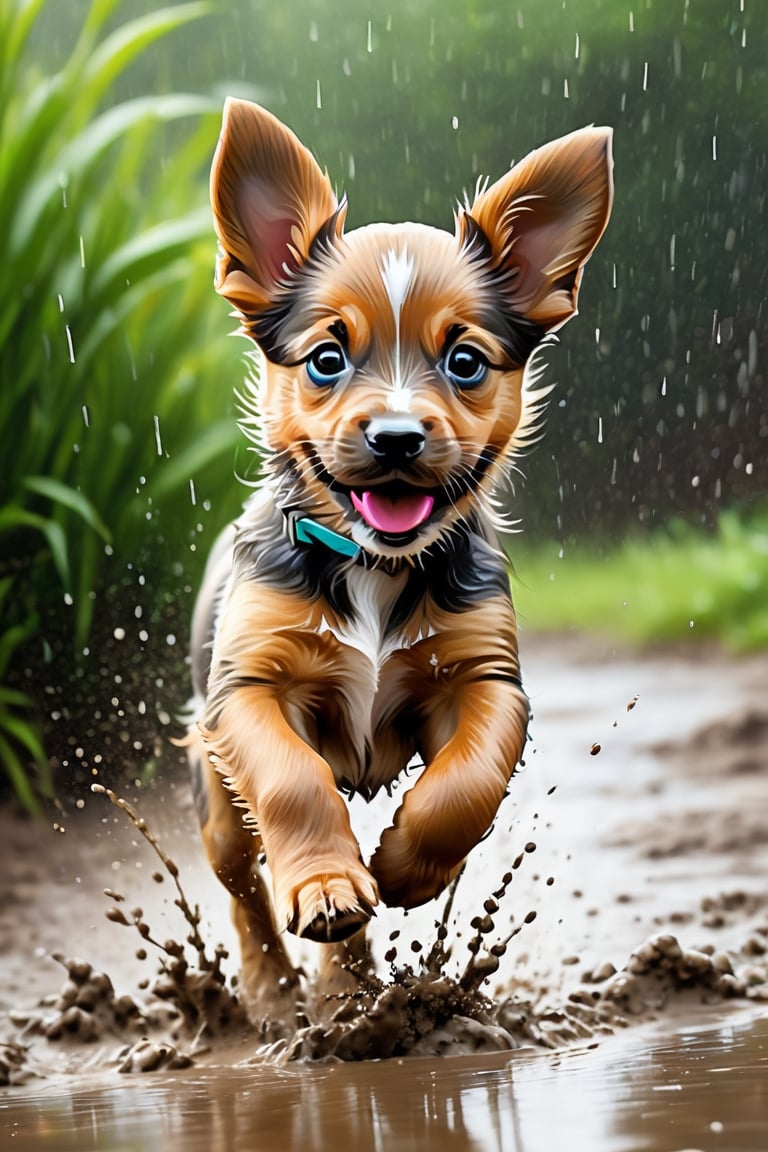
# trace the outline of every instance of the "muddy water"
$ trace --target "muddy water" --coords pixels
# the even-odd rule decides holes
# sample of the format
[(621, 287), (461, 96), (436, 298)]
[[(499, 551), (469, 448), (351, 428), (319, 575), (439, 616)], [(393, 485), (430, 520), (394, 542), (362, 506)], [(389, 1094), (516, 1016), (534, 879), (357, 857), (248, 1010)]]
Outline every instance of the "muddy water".
[[(101, 796), (80, 796), (47, 827), (31, 827), (0, 811), (0, 1085), (0, 1148), (141, 1151), (145, 1149), (446, 1148), (593, 1152), (768, 1149), (768, 890), (768, 716), (765, 703), (768, 656), (736, 661), (705, 651), (638, 657), (563, 641), (532, 644), (523, 656), (535, 715), (526, 769), (513, 783), (493, 834), (473, 855), (448, 920), (446, 978), (460, 979), (468, 961), (473, 922), (505, 875), (512, 875), (483, 947), (517, 932), (483, 989), (489, 1007), (467, 1023), (457, 1017), (420, 1036), (405, 1059), (318, 1064), (313, 1033), (297, 1050), (298, 1062), (264, 1063), (259, 1037), (234, 1018), (220, 1035), (184, 1028), (165, 1014), (167, 1001), (147, 1007), (156, 956), (132, 926), (106, 919), (117, 906), (104, 889), (125, 893), (124, 910), (139, 906), (156, 939), (183, 940), (187, 930), (168, 879), (157, 883), (158, 860), (133, 826)], [(171, 779), (133, 797), (181, 870), (186, 893), (201, 908), (206, 945), (233, 944), (226, 899), (203, 859), (186, 781)], [(409, 914), (381, 909), (371, 932), (382, 980), (392, 979), (385, 954), (416, 969), (433, 941), (439, 906)], [(61, 1006), (62, 968), (50, 955), (57, 952), (95, 965), (77, 1030), (70, 1033)], [(124, 1052), (147, 1030), (155, 1046), (174, 1045), (191, 1067), (120, 1076)], [(352, 816), (365, 851), (375, 840), (386, 814), (355, 806)], [(419, 984), (403, 992), (404, 1035), (425, 1024)], [(157, 1064), (136, 1056), (131, 1071)], [(311, 972), (312, 954), (296, 956)]]
[(212, 1067), (151, 1080), (95, 1084), (84, 1090), (52, 1083), (44, 1093), (22, 1094), (0, 1104), (0, 1146), (22, 1152), (157, 1152), (245, 1152), (249, 1150), (356, 1150), (520, 1152), (665, 1152), (697, 1149), (706, 1152), (764, 1152), (768, 1145), (768, 1018), (749, 1023), (725, 1018), (717, 1024), (693, 1025), (673, 1036), (648, 1035), (647, 1028), (589, 1051), (576, 1049), (548, 1057), (521, 1052), (506, 1056), (338, 1064), (278, 1070)]

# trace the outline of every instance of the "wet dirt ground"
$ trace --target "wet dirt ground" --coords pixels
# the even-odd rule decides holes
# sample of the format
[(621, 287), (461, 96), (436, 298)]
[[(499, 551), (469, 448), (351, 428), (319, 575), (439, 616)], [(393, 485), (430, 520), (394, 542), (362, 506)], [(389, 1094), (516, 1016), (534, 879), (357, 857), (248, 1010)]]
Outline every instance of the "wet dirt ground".
[[(382, 909), (371, 931), (381, 985), (353, 1010), (341, 1003), (278, 1043), (246, 1026), (229, 991), (237, 957), (225, 898), (204, 862), (186, 781), (176, 777), (130, 794), (175, 863), (188, 900), (201, 908), (200, 930), (211, 958), (220, 939), (233, 952), (194, 1011), (158, 994), (157, 959), (174, 960), (151, 942), (182, 941), (188, 932), (171, 878), (132, 822), (103, 795), (83, 794), (45, 824), (35, 825), (0, 811), (0, 1085), (0, 1146), (24, 1149), (321, 1149), (347, 1145), (362, 1149), (659, 1150), (765, 1150), (768, 1141), (768, 655), (734, 658), (698, 646), (638, 655), (580, 639), (524, 637), (522, 654), (534, 715), (526, 769), (515, 778), (491, 836), (474, 852), (445, 921), (451, 954), (432, 975), (422, 972), (445, 901), (410, 914)], [(514, 932), (495, 972), (461, 1003), (454, 993), (469, 969)], [(354, 804), (353, 819), (365, 852), (386, 814)], [(351, 1052), (392, 1058), (340, 1062)], [(481, 933), (488, 898), (500, 904)], [(310, 972), (311, 951), (296, 954)]]

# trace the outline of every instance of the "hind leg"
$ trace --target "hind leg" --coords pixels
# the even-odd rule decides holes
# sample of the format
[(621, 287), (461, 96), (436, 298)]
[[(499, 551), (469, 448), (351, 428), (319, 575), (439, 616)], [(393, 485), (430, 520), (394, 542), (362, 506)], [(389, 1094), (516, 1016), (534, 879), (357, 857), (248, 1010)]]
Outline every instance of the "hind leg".
[(243, 999), (250, 1016), (256, 1021), (268, 1016), (290, 1019), (294, 1015), (299, 977), (290, 960), (275, 926), (270, 898), (257, 859), (261, 846), (260, 838), (243, 826), (242, 811), (233, 804), (233, 798), (219, 775), (209, 764), (204, 753), (191, 757), (196, 797), (200, 814), (202, 838), (212, 868), (232, 897), (232, 916), (239, 938), (241, 957), (241, 986)]
[(364, 988), (366, 975), (374, 968), (365, 926), (353, 935), (343, 941), (319, 945), (318, 972), (315, 987), (318, 999), (350, 996)]

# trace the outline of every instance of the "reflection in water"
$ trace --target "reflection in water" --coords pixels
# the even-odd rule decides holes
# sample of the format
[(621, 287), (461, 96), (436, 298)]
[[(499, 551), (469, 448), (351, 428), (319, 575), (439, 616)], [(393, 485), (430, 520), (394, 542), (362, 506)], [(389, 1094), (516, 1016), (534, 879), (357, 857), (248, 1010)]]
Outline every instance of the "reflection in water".
[(708, 1152), (763, 1152), (768, 1143), (768, 1018), (751, 1024), (727, 1024), (716, 1030), (687, 1031), (657, 1044), (636, 1033), (629, 1039), (609, 1041), (598, 1049), (545, 1057), (522, 1054), (321, 1066), (212, 1068), (164, 1077), (120, 1080), (119, 1085), (60, 1095), (10, 1091), (0, 1103), (0, 1146), (30, 1152), (157, 1152), (245, 1152), (249, 1150), (372, 1152), (419, 1150), (498, 1152), (638, 1152), (693, 1148)]

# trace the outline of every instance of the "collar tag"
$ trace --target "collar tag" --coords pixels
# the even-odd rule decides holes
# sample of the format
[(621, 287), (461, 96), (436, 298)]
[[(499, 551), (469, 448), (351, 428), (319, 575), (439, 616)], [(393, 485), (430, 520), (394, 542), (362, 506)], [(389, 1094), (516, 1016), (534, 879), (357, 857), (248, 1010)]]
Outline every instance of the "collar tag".
[(292, 517), (290, 522), (294, 540), (298, 543), (303, 543), (307, 544), (318, 543), (341, 555), (353, 559), (357, 559), (363, 550), (357, 543), (308, 517)]

